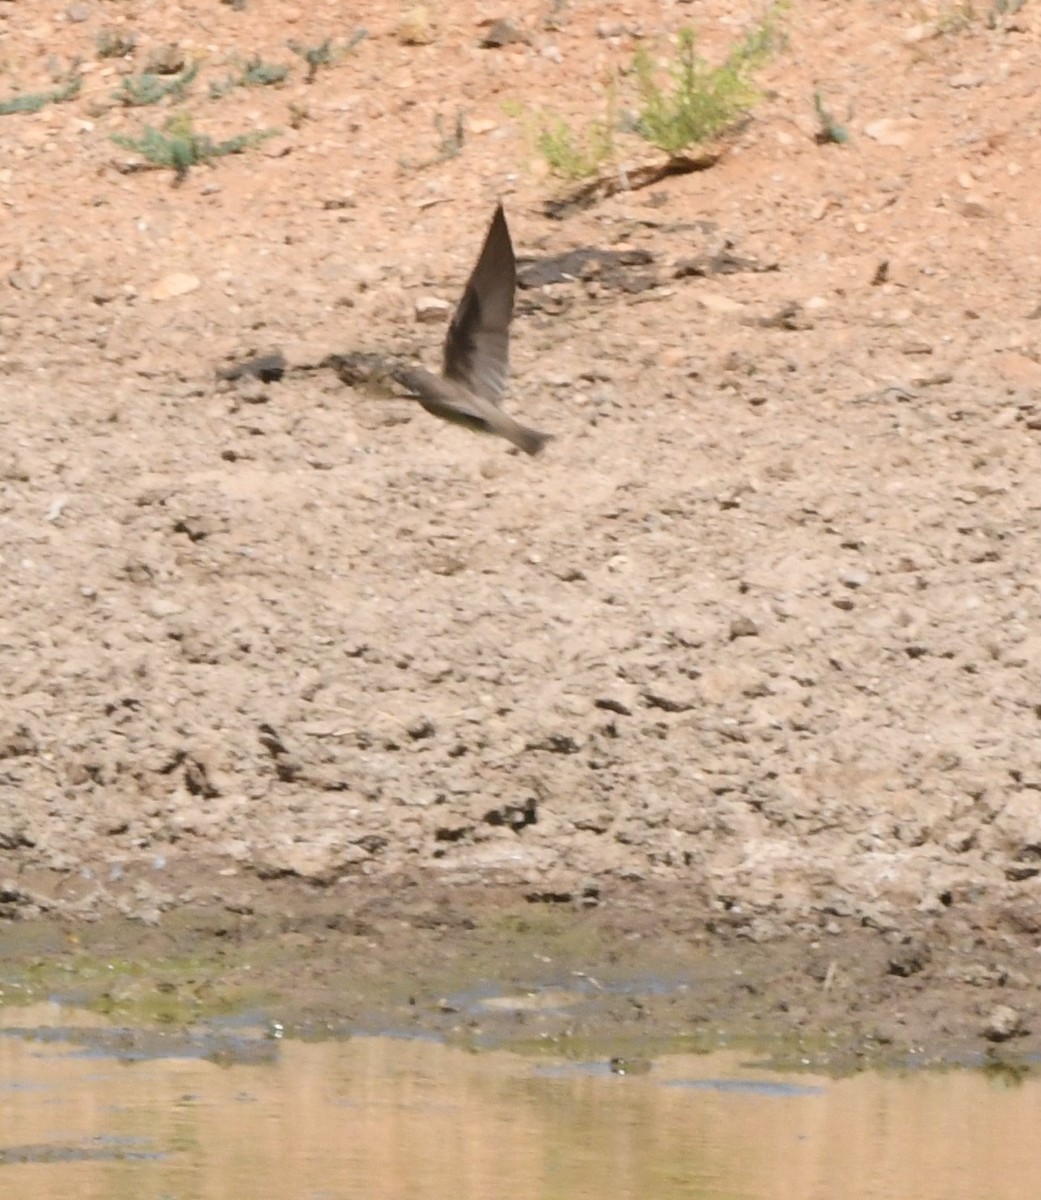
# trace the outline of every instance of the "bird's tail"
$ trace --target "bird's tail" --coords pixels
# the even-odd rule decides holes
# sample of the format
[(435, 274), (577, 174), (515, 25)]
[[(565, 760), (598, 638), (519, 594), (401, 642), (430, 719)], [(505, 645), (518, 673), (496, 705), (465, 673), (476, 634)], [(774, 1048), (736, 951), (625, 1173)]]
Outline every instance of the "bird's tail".
[(528, 454), (533, 456), (539, 454), (546, 444), (552, 439), (552, 435), (541, 432), (515, 422), (509, 436), (514, 445)]

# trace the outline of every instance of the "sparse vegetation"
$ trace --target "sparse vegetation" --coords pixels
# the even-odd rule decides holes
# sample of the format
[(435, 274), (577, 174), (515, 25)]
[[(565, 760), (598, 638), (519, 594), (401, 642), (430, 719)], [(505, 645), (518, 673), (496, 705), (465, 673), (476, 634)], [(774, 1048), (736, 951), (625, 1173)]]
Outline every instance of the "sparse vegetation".
[(597, 173), (614, 156), (614, 121), (610, 119), (602, 122), (595, 121), (578, 133), (561, 117), (555, 115), (540, 129), (536, 141), (537, 147), (553, 174), (570, 181), (576, 181)]
[(945, 5), (937, 18), (936, 29), (939, 34), (951, 34), (960, 32), (970, 27), (976, 18), (975, 8), (971, 0), (957, 0), (957, 2)]
[(322, 43), (312, 46), (304, 46), (296, 42), (291, 41), (287, 44), (291, 50), (302, 58), (308, 67), (306, 79), (308, 83), (313, 82), (320, 67), (330, 65), (332, 61), (331, 39), (326, 39)]
[(813, 101), (819, 124), (814, 140), (820, 145), (831, 143), (838, 144), (845, 144), (849, 139), (849, 134), (847, 128), (836, 121), (819, 91), (815, 91)]
[(125, 57), (133, 52), (138, 41), (133, 33), (125, 33), (116, 29), (108, 28), (100, 31), (95, 38), (95, 48), (99, 59), (120, 58)]
[(460, 153), (465, 143), (465, 110), (459, 109), (452, 127), (447, 129), (439, 113), (434, 116), (434, 124), (439, 136), (438, 148), (434, 155), (427, 159), (417, 162), (404, 158), (398, 158), (398, 164), (405, 170), (420, 170), (452, 159)]
[(294, 130), (298, 130), (307, 121), (311, 119), (310, 109), (306, 105), (290, 102), (289, 107), (289, 124)]
[(239, 81), (241, 85), (246, 87), (257, 86), (267, 86), (283, 82), (288, 75), (289, 69), (285, 64), (268, 63), (258, 57), (254, 57), (244, 65)]
[(637, 92), (637, 110), (620, 123), (618, 113), (618, 78), (612, 74), (605, 86), (606, 116), (579, 129), (558, 114), (539, 114), (534, 120), (536, 149), (555, 175), (573, 182), (596, 175), (616, 157), (617, 135), (621, 132), (636, 133), (672, 157), (698, 143), (711, 139), (738, 121), (760, 95), (751, 80), (755, 70), (783, 42), (777, 21), (789, 0), (775, 0), (762, 20), (729, 54), (720, 66), (713, 67), (697, 54), (695, 33), (690, 27), (679, 30), (671, 60), (659, 67), (645, 47), (638, 48), (629, 73)]
[(114, 143), (139, 155), (152, 167), (173, 169), (177, 181), (183, 180), (191, 167), (213, 159), (241, 152), (276, 134), (277, 130), (266, 130), (240, 135), (217, 143), (209, 136), (195, 131), (191, 117), (186, 114), (177, 114), (166, 121), (162, 130), (147, 125), (139, 139), (113, 133), (110, 137)]
[(751, 79), (754, 71), (773, 50), (777, 41), (776, 16), (779, 8), (775, 4), (761, 23), (731, 52), (720, 66), (713, 67), (697, 54), (695, 30), (686, 26), (677, 33), (675, 56), (665, 69), (667, 83), (660, 82), (661, 73), (644, 47), (638, 49), (634, 59), (633, 70), (641, 102), (636, 124), (637, 130), (646, 139), (669, 155), (677, 155), (690, 146), (710, 139), (734, 124), (753, 105), (759, 94)]
[(61, 103), (72, 99), (78, 95), (82, 85), (82, 80), (79, 74), (73, 74), (65, 83), (56, 89), (47, 92), (22, 94), (0, 102), (0, 115), (9, 115), (23, 113), (36, 113), (50, 103)]
[(283, 82), (289, 74), (289, 67), (283, 64), (268, 63), (259, 57), (255, 57), (242, 64), (237, 74), (226, 77), (223, 81), (210, 81), (209, 92), (211, 99), (220, 99), (237, 87), (269, 86)]
[(1013, 17), (1025, 7), (1026, 0), (992, 0), (984, 13), (979, 12), (973, 0), (956, 0), (944, 5), (936, 19), (936, 32), (940, 35), (953, 35), (967, 30), (978, 22), (982, 22), (988, 29), (998, 29), (1006, 17)]
[(994, 29), (998, 27), (1003, 17), (1016, 15), (1025, 5), (1026, 0), (993, 0), (987, 16), (987, 28)]
[(316, 78), (319, 68), (329, 66), (347, 56), (367, 35), (368, 31), (362, 27), (353, 32), (342, 47), (336, 47), (330, 37), (317, 45), (305, 46), (291, 40), (288, 44), (289, 48), (303, 59), (308, 68), (306, 82), (311, 83)]
[(199, 67), (198, 63), (193, 63), (179, 73), (168, 78), (149, 72), (134, 76), (127, 76), (121, 82), (120, 86), (113, 94), (113, 98), (119, 103), (127, 107), (150, 106), (168, 98), (178, 101), (183, 100), (197, 75)]

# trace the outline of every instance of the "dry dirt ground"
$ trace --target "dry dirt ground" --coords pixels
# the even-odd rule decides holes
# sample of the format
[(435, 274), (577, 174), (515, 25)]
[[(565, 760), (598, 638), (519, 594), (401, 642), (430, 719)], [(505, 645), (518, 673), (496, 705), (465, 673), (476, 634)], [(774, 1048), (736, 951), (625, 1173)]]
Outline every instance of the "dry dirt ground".
[[(532, 142), (538, 112), (556, 111), (578, 128), (604, 114), (604, 79), (693, 20), (715, 59), (763, 14), (755, 5), (558, 2), (388, 4), (0, 2), (0, 99), (59, 88), (79, 59), (79, 95), (0, 119), (0, 872), (8, 974), (94, 953), (210, 955), (232, 943), (331, 1015), (344, 978), (408, 968), (414, 1006), (440, 1020), (438, 963), (526, 980), (604, 964), (686, 980), (668, 1030), (742, 1022), (883, 1044), (1041, 1044), (1041, 451), (1041, 15), (1036, 4), (794, 0), (780, 22), (785, 39), (757, 76), (764, 95), (714, 168), (618, 194), (554, 221), (543, 206), (558, 190)], [(606, 271), (521, 292), (514, 328), (511, 412), (556, 437), (540, 459), (434, 420), (411, 402), (346, 386), (329, 370), (291, 370), (277, 383), (217, 381), (227, 362), (278, 347), (296, 369), (338, 352), (404, 353), (435, 362), (444, 325), (417, 320), (417, 301), (457, 299), (499, 197), (522, 259), (585, 247), (647, 251), (653, 260), (620, 282)], [(130, 170), (137, 156), (112, 142), (178, 112), (215, 140), (273, 128), (265, 142), (187, 173)], [(155, 55), (201, 67), (183, 101), (128, 108), (112, 94)], [(221, 88), (254, 57), (291, 67), (281, 85)], [(361, 25), (367, 35), (313, 74), (286, 44), (345, 46)], [(676, 264), (725, 251), (743, 261), (733, 274), (683, 275)], [(814, 91), (850, 134), (844, 144), (817, 142)], [(524, 38), (494, 49), (480, 45), (492, 19), (509, 17)], [(104, 30), (137, 39), (125, 57), (98, 56)]]

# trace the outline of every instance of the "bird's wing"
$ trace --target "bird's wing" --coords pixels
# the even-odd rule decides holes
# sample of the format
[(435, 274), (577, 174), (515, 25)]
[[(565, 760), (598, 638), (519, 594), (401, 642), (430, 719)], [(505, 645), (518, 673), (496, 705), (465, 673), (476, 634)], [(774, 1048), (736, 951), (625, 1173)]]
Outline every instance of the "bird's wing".
[(493, 216), (483, 247), (452, 320), (444, 346), (444, 376), (465, 386), (478, 395), (497, 405), (501, 403), (508, 375), (509, 327), (512, 318), (516, 277), (515, 255), (501, 202)]

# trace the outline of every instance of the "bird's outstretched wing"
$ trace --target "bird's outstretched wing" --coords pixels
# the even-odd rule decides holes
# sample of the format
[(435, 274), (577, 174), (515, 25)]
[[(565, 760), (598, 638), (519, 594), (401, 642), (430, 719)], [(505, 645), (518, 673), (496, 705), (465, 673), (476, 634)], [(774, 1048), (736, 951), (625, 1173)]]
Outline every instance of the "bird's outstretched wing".
[(501, 404), (508, 374), (509, 326), (512, 318), (516, 280), (515, 255), (501, 202), (493, 216), (483, 247), (452, 320), (445, 342), (443, 374), (496, 405)]

